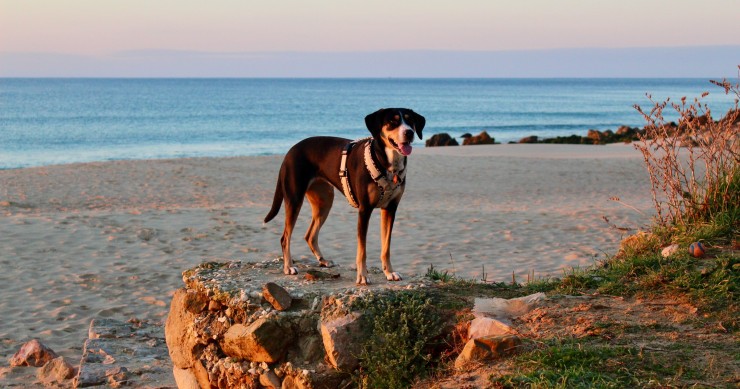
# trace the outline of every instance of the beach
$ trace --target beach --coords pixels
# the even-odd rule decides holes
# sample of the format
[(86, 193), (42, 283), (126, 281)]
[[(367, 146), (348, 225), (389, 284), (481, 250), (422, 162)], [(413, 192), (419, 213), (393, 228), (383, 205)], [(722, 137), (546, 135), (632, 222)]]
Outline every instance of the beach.
[[(270, 206), (282, 156), (241, 157), (99, 162), (0, 170), (0, 275), (1, 295), (0, 356), (5, 362), (26, 339), (37, 338), (70, 361), (78, 362), (90, 320), (97, 317), (134, 318), (162, 324), (173, 292), (182, 286), (182, 271), (205, 261), (272, 261), (279, 257), (284, 213), (266, 225), (262, 221)], [(430, 267), (461, 277), (496, 282), (526, 281), (528, 275), (561, 277), (565, 268), (588, 266), (615, 253), (621, 238), (650, 222), (652, 207), (650, 185), (641, 154), (629, 145), (515, 145), (415, 148), (409, 159), (406, 191), (397, 214), (391, 249), (393, 268), (402, 274), (423, 274)], [(356, 212), (338, 192), (329, 218), (321, 232), (320, 242), (324, 255), (340, 267), (354, 267), (356, 244)], [(309, 263), (315, 261), (302, 237), (311, 216), (306, 204), (297, 224), (292, 249), (295, 261)], [(379, 216), (375, 211), (368, 236), (368, 266), (380, 267)]]

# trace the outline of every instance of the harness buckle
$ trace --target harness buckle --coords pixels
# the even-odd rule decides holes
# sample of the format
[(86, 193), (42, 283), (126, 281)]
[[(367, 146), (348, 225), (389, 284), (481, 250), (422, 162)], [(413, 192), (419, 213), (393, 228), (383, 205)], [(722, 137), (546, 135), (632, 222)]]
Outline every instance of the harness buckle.
[(348, 177), (348, 169), (344, 169), (339, 171), (339, 177), (341, 178)]

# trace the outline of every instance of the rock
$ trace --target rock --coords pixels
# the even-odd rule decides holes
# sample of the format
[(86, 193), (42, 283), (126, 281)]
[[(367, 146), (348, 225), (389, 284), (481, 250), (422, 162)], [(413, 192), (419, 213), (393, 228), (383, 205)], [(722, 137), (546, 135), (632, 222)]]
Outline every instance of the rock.
[(194, 373), (189, 369), (182, 369), (177, 367), (173, 367), (173, 375), (178, 389), (200, 389), (200, 386), (196, 377)]
[[(280, 380), (277, 376), (272, 370), (268, 370), (261, 374), (259, 378), (260, 385), (266, 388), (277, 389), (281, 389), (282, 385)], [(181, 389), (183, 388), (178, 388)]]
[(463, 145), (471, 145), (490, 144), (495, 144), (495, 139), (490, 136), (486, 131), (482, 131), (481, 133), (475, 136), (468, 137), (463, 140)]
[(455, 361), (455, 369), (461, 369), (470, 362), (487, 360), (500, 358), (514, 353), (517, 347), (521, 344), (521, 340), (516, 335), (507, 335), (505, 336), (495, 336), (472, 339), (467, 342), (463, 350)]
[(263, 298), (267, 301), (276, 309), (280, 311), (286, 310), (290, 308), (292, 302), (292, 298), (286, 290), (280, 286), (272, 282), (267, 282), (263, 287)]
[(672, 256), (678, 252), (680, 248), (678, 244), (672, 244), (662, 249), (661, 254), (664, 258), (668, 258), (668, 257)]
[(511, 327), (503, 322), (492, 318), (484, 317), (478, 317), (471, 321), (471, 322), (468, 334), (468, 339), (473, 339), (491, 336), (503, 335), (510, 333), (513, 331)]
[(43, 366), (48, 362), (58, 357), (58, 355), (51, 349), (44, 345), (36, 339), (34, 339), (24, 344), (13, 356), (9, 361), (11, 367), (18, 366), (26, 366), (39, 367)]
[(41, 368), (37, 370), (37, 378), (45, 385), (59, 384), (66, 380), (73, 378), (75, 374), (75, 370), (73, 366), (66, 361), (63, 357), (58, 357), (44, 364)]
[(459, 146), (458, 142), (447, 133), (442, 133), (434, 135), (425, 142), (425, 147), (451, 146)]
[(311, 281), (325, 280), (332, 279), (336, 279), (340, 277), (340, 274), (337, 274), (315, 270), (307, 270), (305, 275), (305, 279)]
[(117, 320), (106, 318), (95, 318), (91, 321), (88, 333), (89, 339), (107, 339), (125, 337), (129, 336), (134, 332), (130, 324), (121, 322)]
[(589, 140), (590, 142), (588, 143), (598, 144), (602, 144), (604, 143), (606, 138), (604, 134), (601, 132), (597, 130), (593, 129), (589, 129), (586, 136), (584, 140)]
[(149, 241), (155, 237), (157, 236), (157, 230), (150, 228), (143, 228), (139, 230), (138, 230), (136, 234), (138, 238), (142, 240), (143, 241)]
[(305, 363), (306, 362), (313, 363), (323, 361), (325, 355), (322, 340), (319, 336), (314, 335), (311, 335), (300, 338), (299, 342), (299, 350), (300, 352), (296, 359), (297, 362)]
[(208, 310), (211, 311), (217, 311), (221, 310), (222, 306), (222, 304), (217, 301), (213, 300), (210, 300), (208, 304)]
[(520, 139), (517, 143), (524, 144), (537, 143), (539, 138), (535, 135), (531, 135), (533, 136), (528, 136)]
[(328, 357), (329, 362), (337, 369), (345, 371), (353, 371), (358, 365), (358, 361), (356, 357), (360, 352), (360, 344), (361, 330), (360, 319), (361, 315), (356, 313), (352, 313), (328, 322), (322, 322), (320, 328), (325, 351)]
[(169, 313), (165, 325), (165, 337), (170, 357), (175, 366), (182, 369), (186, 369), (193, 366), (197, 357), (197, 353), (200, 343), (194, 330), (193, 324), (198, 313), (207, 307), (207, 302), (202, 299), (199, 294), (189, 290), (183, 289), (179, 289), (174, 294), (172, 300)]
[(249, 361), (273, 363), (279, 361), (284, 355), (286, 350), (285, 346), (292, 340), (293, 334), (283, 329), (276, 321), (265, 318), (260, 318), (247, 327), (242, 324), (235, 324), (229, 328), (220, 344), (223, 351), (227, 356), (234, 358), (242, 358)]

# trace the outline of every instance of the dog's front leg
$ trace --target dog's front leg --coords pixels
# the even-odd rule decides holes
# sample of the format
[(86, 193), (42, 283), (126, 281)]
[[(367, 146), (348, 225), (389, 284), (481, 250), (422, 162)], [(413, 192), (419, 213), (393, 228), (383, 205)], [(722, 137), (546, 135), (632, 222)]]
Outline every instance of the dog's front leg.
[(357, 276), (356, 283), (359, 285), (366, 285), (369, 283), (366, 262), (366, 241), (369, 222), (373, 209), (373, 208), (366, 209), (361, 207), (358, 215), (357, 236), (357, 255), (356, 259), (357, 271)]
[(381, 249), (381, 261), (383, 270), (388, 281), (398, 281), (402, 280), (401, 274), (393, 271), (390, 259), (390, 252), (391, 238), (395, 215), (398, 203), (395, 202), (390, 204), (386, 209), (381, 209), (381, 224), (380, 228), (382, 248)]

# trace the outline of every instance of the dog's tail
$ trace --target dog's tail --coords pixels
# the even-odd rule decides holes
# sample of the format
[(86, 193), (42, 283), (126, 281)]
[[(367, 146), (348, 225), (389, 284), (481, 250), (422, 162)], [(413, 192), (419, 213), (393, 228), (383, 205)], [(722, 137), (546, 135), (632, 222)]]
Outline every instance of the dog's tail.
[(269, 212), (264, 219), (264, 223), (268, 223), (270, 221), (276, 216), (280, 209), (283, 201), (284, 196), (283, 191), (281, 184), (281, 180), (278, 179), (274, 195), (272, 206)]

